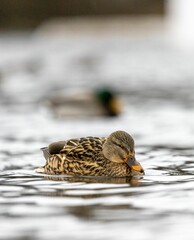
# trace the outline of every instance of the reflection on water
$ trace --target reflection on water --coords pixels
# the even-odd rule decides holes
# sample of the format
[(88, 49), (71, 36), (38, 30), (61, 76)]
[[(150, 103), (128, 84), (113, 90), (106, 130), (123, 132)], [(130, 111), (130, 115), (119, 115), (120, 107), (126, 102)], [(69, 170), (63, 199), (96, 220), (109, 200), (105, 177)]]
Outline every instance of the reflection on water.
[[(122, 80), (114, 83), (120, 90), (126, 103), (125, 113), (117, 119), (96, 118), (92, 120), (88, 119), (55, 119), (51, 112), (44, 106), (44, 97), (51, 92), (55, 82), (51, 82), (51, 86), (45, 85), (49, 75), (54, 77), (64, 73), (63, 63), (70, 79), (76, 78), (76, 70), (72, 73), (68, 71), (67, 65), (70, 64), (74, 55), (79, 57), (80, 52), (74, 48), (73, 53), (67, 51), (68, 56), (61, 54), (57, 59), (57, 54), (53, 55), (49, 62), (47, 58), (49, 54), (45, 47), (45, 55), (41, 56), (44, 64), (34, 71), (30, 71), (30, 76), (22, 55), (18, 63), (12, 62), (12, 68), (8, 69), (5, 63), (11, 63), (9, 58), (0, 64), (1, 70), (6, 81), (2, 80), (0, 87), (1, 95), (0, 124), (1, 128), (0, 135), (0, 171), (0, 239), (117, 239), (149, 240), (178, 239), (193, 239), (194, 233), (193, 225), (194, 173), (193, 135), (194, 131), (193, 120), (194, 116), (193, 105), (193, 79), (187, 86), (175, 76), (179, 87), (173, 81), (168, 84), (169, 69), (161, 72), (164, 80), (159, 79), (155, 86), (149, 85), (150, 69), (148, 65), (153, 63), (157, 70), (162, 71), (153, 59), (153, 51), (149, 45), (144, 46), (139, 43), (142, 51), (134, 53), (131, 48), (131, 54), (141, 61), (143, 51), (148, 56), (146, 66), (142, 66), (146, 80), (142, 79), (143, 74), (134, 69), (130, 72), (137, 82)], [(122, 129), (132, 134), (136, 140), (136, 150), (137, 158), (145, 169), (146, 175), (142, 178), (93, 178), (87, 177), (51, 176), (41, 175), (34, 172), (35, 167), (42, 165), (44, 161), (40, 148), (55, 140), (91, 135), (104, 136), (117, 129)], [(119, 44), (112, 57), (106, 41), (97, 48), (106, 49), (98, 61), (92, 61), (94, 71), (102, 73), (105, 81), (118, 72), (110, 73), (106, 60), (110, 57), (113, 65), (117, 66), (117, 71), (123, 72), (123, 66), (118, 65), (116, 59), (122, 56), (125, 63), (133, 64), (131, 58), (124, 54), (128, 43)], [(83, 86), (93, 74), (86, 71), (85, 76), (83, 69), (78, 71), (83, 77), (82, 82)], [(164, 53), (159, 51), (156, 46), (155, 50), (160, 58), (165, 58)], [(63, 85), (62, 77), (57, 79), (56, 88)], [(182, 71), (192, 76), (193, 68), (189, 73), (183, 63)], [(166, 53), (170, 62), (177, 57)], [(32, 56), (34, 62), (33, 53), (28, 49), (28, 57)], [(82, 53), (88, 54), (86, 45)], [(120, 84), (129, 87), (122, 90)], [(101, 66), (101, 61), (105, 63)], [(56, 65), (60, 62), (60, 66)]]

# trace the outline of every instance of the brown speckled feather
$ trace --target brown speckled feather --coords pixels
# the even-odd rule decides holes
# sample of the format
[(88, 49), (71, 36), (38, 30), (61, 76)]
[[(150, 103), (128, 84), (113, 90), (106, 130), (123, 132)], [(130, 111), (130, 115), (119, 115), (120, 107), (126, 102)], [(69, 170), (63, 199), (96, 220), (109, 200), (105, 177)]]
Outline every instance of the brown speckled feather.
[[(48, 146), (50, 147), (44, 149), (51, 155), (47, 159), (45, 166), (37, 169), (37, 173), (38, 172), (49, 174), (55, 174), (53, 175), (59, 174), (79, 176), (108, 176), (117, 177), (130, 176), (132, 170), (124, 163), (116, 163), (109, 160), (104, 157), (102, 153), (102, 147), (107, 138), (89, 137), (84, 138), (76, 139), (71, 139), (63, 143), (60, 148), (58, 143), (54, 143)], [(55, 152), (54, 154), (50, 152)]]

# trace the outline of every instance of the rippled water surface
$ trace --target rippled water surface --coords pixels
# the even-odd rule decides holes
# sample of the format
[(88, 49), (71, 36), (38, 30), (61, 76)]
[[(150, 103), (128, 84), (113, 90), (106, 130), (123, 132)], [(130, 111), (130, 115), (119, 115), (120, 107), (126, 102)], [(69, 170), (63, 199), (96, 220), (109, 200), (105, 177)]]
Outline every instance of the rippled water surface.
[[(1, 99), (0, 124), (0, 239), (109, 239), (113, 240), (120, 239), (146, 240), (181, 239), (193, 240), (194, 236), (193, 222), (194, 218), (194, 155), (193, 151), (194, 135), (193, 87), (194, 83), (194, 57), (178, 52), (157, 40), (153, 42), (114, 39), (83, 39), (79, 41), (72, 39), (54, 42), (36, 37), (8, 38), (2, 35), (0, 49), (0, 71), (1, 75), (0, 86)], [(115, 178), (77, 178), (65, 176), (61, 177), (41, 175), (34, 172), (34, 168), (44, 163), (40, 148), (55, 140), (91, 135), (104, 136), (117, 129), (122, 129), (132, 134), (135, 138), (137, 158), (145, 169), (146, 175), (141, 179)], [(45, 102), (49, 95), (53, 94), (54, 90), (63, 89), (68, 92), (73, 88), (95, 87), (99, 83), (111, 84), (120, 92), (125, 105), (123, 114), (117, 118), (112, 119), (106, 118), (57, 119), (48, 108)]]

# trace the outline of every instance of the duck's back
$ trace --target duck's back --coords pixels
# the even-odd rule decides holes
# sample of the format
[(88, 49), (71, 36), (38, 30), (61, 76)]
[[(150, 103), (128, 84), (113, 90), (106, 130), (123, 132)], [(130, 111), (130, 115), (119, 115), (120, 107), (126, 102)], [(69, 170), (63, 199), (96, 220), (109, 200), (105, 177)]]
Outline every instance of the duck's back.
[(48, 148), (43, 148), (44, 155), (46, 159), (46, 164), (43, 168), (38, 168), (37, 171), (38, 172), (49, 174), (59, 174), (78, 175), (82, 175), (99, 176), (103, 175), (106, 170), (105, 166), (104, 166), (106, 162), (102, 154), (102, 147), (106, 139), (107, 138), (89, 137), (84, 138), (76, 139), (71, 139), (67, 141), (62, 141), (50, 144)]

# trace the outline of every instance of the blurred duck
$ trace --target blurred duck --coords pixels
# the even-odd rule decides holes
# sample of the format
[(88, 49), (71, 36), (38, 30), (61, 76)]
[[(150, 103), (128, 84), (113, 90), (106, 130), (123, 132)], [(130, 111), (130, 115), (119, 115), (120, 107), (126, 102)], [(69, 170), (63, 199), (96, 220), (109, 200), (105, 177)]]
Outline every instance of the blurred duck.
[(72, 117), (83, 116), (87, 117), (92, 116), (117, 116), (121, 113), (122, 109), (122, 105), (121, 102), (113, 91), (107, 88), (102, 88), (104, 89), (99, 89), (95, 91), (87, 92), (68, 93), (65, 95), (60, 95), (54, 96), (49, 99), (49, 104), (54, 112), (58, 117)]
[(127, 177), (137, 175), (143, 175), (144, 171), (142, 167), (139, 162), (135, 160), (134, 142), (133, 138), (127, 133), (123, 131), (117, 131), (110, 134), (107, 138), (101, 137), (87, 137), (76, 139), (72, 139), (65, 141), (61, 141), (52, 143), (48, 147), (42, 148), (43, 153), (46, 160), (46, 164), (42, 167), (37, 168), (36, 170), (38, 173), (42, 173), (56, 175), (90, 176)]

